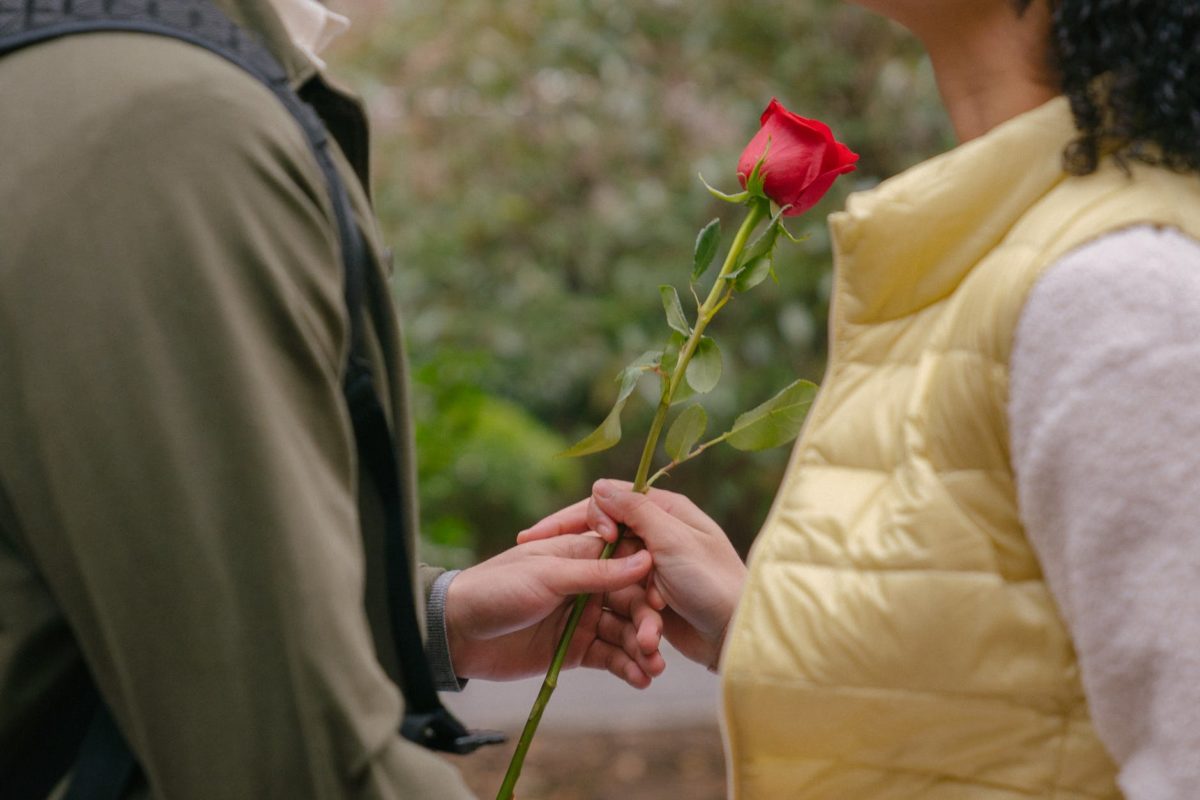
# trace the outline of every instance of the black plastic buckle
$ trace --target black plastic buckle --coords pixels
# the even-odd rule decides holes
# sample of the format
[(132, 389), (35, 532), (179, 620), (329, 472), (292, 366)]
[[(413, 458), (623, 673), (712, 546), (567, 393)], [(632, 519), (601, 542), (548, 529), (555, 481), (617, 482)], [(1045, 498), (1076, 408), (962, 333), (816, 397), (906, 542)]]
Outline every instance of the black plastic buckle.
[(441, 708), (434, 712), (421, 714), (406, 714), (401, 727), (401, 733), (407, 739), (432, 750), (463, 755), (469, 754), (484, 746), (504, 743), (507, 738), (504, 733), (497, 731), (470, 731), (445, 709)]

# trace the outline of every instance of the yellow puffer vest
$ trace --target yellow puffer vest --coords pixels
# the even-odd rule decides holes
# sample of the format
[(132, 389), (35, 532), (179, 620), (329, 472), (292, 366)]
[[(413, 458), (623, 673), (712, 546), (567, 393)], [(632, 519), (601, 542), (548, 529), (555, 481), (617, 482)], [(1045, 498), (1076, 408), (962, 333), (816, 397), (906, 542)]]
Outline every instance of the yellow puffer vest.
[(1093, 731), (1071, 642), (1019, 520), (1006, 415), (1009, 358), (1014, 331), (1028, 291), (1045, 266), (1089, 239), (1139, 222), (1169, 225), (1200, 236), (1200, 180), (1134, 165), (1130, 176), (1112, 164), (1090, 177), (1068, 177), (1061, 170), (1061, 152), (1074, 133), (1066, 101), (1059, 98), (849, 201), (847, 211), (831, 218), (837, 260), (829, 366), (821, 392), (752, 556), (746, 591), (729, 634), (723, 662), (726, 730), (732, 794), (747, 800), (900, 800), (983, 800), (1117, 798), (1114, 766)]

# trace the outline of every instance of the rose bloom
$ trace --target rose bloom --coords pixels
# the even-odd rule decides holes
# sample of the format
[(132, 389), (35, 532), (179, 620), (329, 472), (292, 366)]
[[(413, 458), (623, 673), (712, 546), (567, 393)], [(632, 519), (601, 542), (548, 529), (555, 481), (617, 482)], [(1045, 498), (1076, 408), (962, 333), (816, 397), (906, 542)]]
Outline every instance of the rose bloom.
[(766, 158), (762, 168), (765, 194), (781, 207), (788, 207), (783, 216), (795, 216), (803, 213), (815, 205), (830, 188), (838, 176), (853, 171), (859, 156), (834, 138), (832, 131), (824, 123), (796, 115), (773, 98), (760, 118), (761, 127), (742, 153), (738, 166), (738, 177), (744, 189), (748, 177), (765, 150)]

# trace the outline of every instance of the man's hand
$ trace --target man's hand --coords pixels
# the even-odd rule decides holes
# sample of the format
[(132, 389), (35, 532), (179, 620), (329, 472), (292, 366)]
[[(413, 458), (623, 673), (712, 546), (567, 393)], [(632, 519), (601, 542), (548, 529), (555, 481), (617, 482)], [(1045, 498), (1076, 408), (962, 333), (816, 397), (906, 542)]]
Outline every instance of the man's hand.
[[(651, 555), (630, 543), (622, 546), (611, 560), (598, 561), (605, 541), (593, 535), (577, 535), (521, 544), (459, 574), (448, 586), (445, 617), (451, 658), (458, 677), (508, 680), (539, 674), (547, 669), (577, 594), (593, 593), (563, 665), (568, 668), (580, 665), (607, 670), (636, 688), (644, 688), (666, 668), (658, 649), (663, 624), (657, 613), (646, 604), (642, 584), (651, 569)], [(633, 620), (635, 612), (641, 626), (636, 629)]]
[[(595, 484), (592, 497), (560, 511), (518, 535), (518, 542), (552, 541), (555, 537), (593, 530), (609, 541), (616, 538), (618, 522), (627, 525), (631, 534), (639, 538), (654, 558), (654, 570), (644, 601), (661, 612), (664, 635), (684, 655), (713, 669), (717, 667), (726, 631), (745, 582), (745, 567), (720, 527), (687, 498), (679, 494), (653, 489), (647, 494), (634, 493), (628, 483), (603, 479)], [(639, 604), (630, 609), (636, 624), (648, 611)]]

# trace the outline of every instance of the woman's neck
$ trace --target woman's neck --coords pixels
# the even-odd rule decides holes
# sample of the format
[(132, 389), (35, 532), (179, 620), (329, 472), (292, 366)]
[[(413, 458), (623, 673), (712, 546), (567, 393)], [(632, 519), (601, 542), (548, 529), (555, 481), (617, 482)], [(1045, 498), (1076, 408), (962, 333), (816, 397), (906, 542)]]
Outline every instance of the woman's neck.
[(913, 30), (924, 43), (930, 55), (940, 93), (960, 143), (978, 137), (1005, 121), (1045, 103), (1060, 93), (1055, 75), (1049, 63), (1050, 16), (1038, 3), (1020, 17), (1008, 6), (982, 18), (969, 13), (948, 25), (945, 19), (926, 30)]

